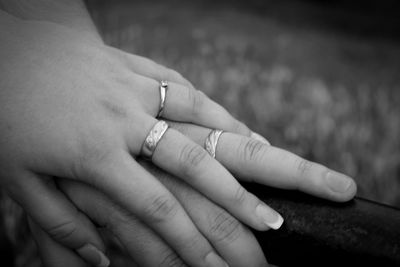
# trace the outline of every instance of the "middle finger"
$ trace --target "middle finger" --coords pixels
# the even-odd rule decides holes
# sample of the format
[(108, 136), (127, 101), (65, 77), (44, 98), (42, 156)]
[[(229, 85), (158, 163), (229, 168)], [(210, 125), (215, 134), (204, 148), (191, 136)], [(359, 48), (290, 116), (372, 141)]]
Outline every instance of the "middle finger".
[(168, 129), (160, 140), (155, 149), (152, 158), (152, 162), (164, 170), (182, 179), (216, 203), (220, 205), (241, 221), (258, 230), (266, 230), (270, 228), (277, 229), (282, 225), (283, 219), (279, 214), (241, 186), (238, 182), (218, 161), (214, 159), (201, 147), (174, 129)]

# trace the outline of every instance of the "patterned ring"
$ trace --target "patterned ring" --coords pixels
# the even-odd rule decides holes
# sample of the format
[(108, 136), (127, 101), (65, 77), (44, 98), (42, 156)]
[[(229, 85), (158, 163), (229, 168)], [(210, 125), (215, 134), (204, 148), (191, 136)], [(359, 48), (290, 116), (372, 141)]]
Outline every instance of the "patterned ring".
[(214, 159), (216, 155), (216, 151), (218, 140), (223, 132), (224, 131), (215, 129), (213, 130), (212, 130), (206, 139), (204, 144), (205, 148), (210, 155), (211, 155)]
[(150, 131), (145, 140), (143, 144), (142, 150), (141, 154), (145, 157), (149, 159), (151, 159), (156, 148), (158, 143), (161, 139), (167, 130), (169, 126), (168, 125), (165, 121), (161, 120), (160, 119), (153, 127)]

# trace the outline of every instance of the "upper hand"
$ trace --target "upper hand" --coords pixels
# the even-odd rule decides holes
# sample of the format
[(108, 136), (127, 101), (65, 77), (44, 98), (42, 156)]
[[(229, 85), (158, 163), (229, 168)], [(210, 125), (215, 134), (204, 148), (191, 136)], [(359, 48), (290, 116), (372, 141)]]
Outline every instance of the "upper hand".
[[(155, 123), (159, 102), (159, 78), (168, 79), (170, 83), (164, 115), (168, 119), (195, 123), (209, 127), (216, 127), (250, 136), (251, 132), (246, 126), (234, 119), (221, 107), (196, 90), (188, 83), (177, 83), (182, 78), (174, 72), (141, 59), (134, 58), (107, 46), (82, 39), (80, 34), (68, 28), (51, 23), (22, 21), (8, 16), (1, 16), (2, 37), (0, 56), (4, 59), (1, 64), (0, 133), (0, 170), (1, 184), (41, 227), (62, 243), (79, 251), (87, 242), (102, 246), (98, 236), (81, 231), (71, 231), (85, 224), (85, 220), (77, 216), (77, 210), (53, 184), (52, 177), (60, 177), (82, 181), (97, 188), (143, 221), (156, 232), (187, 262), (194, 266), (206, 266), (211, 264), (209, 255), (215, 255), (214, 249), (198, 230), (176, 198), (159, 181), (136, 162), (135, 157), (139, 155), (146, 135)], [(160, 142), (153, 156), (154, 164), (184, 180), (237, 218), (255, 229), (264, 230), (269, 228), (266, 216), (275, 220), (279, 220), (279, 215), (242, 187), (222, 165), (208, 155), (204, 149), (174, 129), (169, 129)], [(183, 248), (178, 245), (194, 239), (199, 240), (191, 248)], [(217, 255), (213, 265), (223, 264)], [(263, 207), (261, 214), (257, 207)]]

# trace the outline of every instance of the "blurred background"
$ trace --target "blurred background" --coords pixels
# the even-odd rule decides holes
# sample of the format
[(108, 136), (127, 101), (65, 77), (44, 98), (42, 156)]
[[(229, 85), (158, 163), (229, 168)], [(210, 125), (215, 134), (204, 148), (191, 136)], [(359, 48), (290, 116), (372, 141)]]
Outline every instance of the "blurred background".
[[(319, 162), (354, 177), (359, 185), (358, 196), (395, 206), (400, 207), (400, 12), (398, 1), (285, 0), (172, 0), (112, 1), (88, 0), (88, 7), (106, 43), (132, 53), (148, 57), (180, 72), (199, 89), (221, 104), (255, 131), (266, 137), (272, 144), (292, 151), (310, 160)], [(15, 233), (10, 239), (17, 249), (17, 266), (40, 266), (33, 242), (27, 235), (26, 225), (15, 219), (23, 215), (18, 208), (7, 201), (0, 202), (3, 214), (16, 214), (20, 216), (5, 216), (3, 222), (10, 233)], [(124, 257), (116, 257), (113, 266), (124, 266)], [(0, 239), (5, 239), (0, 232)]]
[(106, 43), (129, 52), (145, 56), (179, 71), (197, 87), (222, 105), (257, 132), (261, 133), (275, 145), (293, 151), (310, 160), (316, 161), (355, 177), (359, 185), (359, 196), (400, 207), (400, 9), (397, 1), (352, 1), (328, 0), (322, 1), (290, 0), (237, 0), (223, 1), (148, 0), (144, 1), (88, 1), (89, 8)]

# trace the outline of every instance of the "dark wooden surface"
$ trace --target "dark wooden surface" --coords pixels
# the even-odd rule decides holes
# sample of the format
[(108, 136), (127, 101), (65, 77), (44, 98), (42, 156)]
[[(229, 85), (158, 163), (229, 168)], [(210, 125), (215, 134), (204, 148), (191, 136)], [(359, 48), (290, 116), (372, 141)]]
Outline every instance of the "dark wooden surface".
[(346, 203), (333, 203), (314, 198), (300, 193), (277, 190), (253, 185), (249, 189), (282, 214), (285, 219), (285, 223), (278, 231), (258, 232), (256, 235), (269, 261), (280, 266), (389, 266), (400, 266), (400, 210), (395, 208), (358, 198)]

